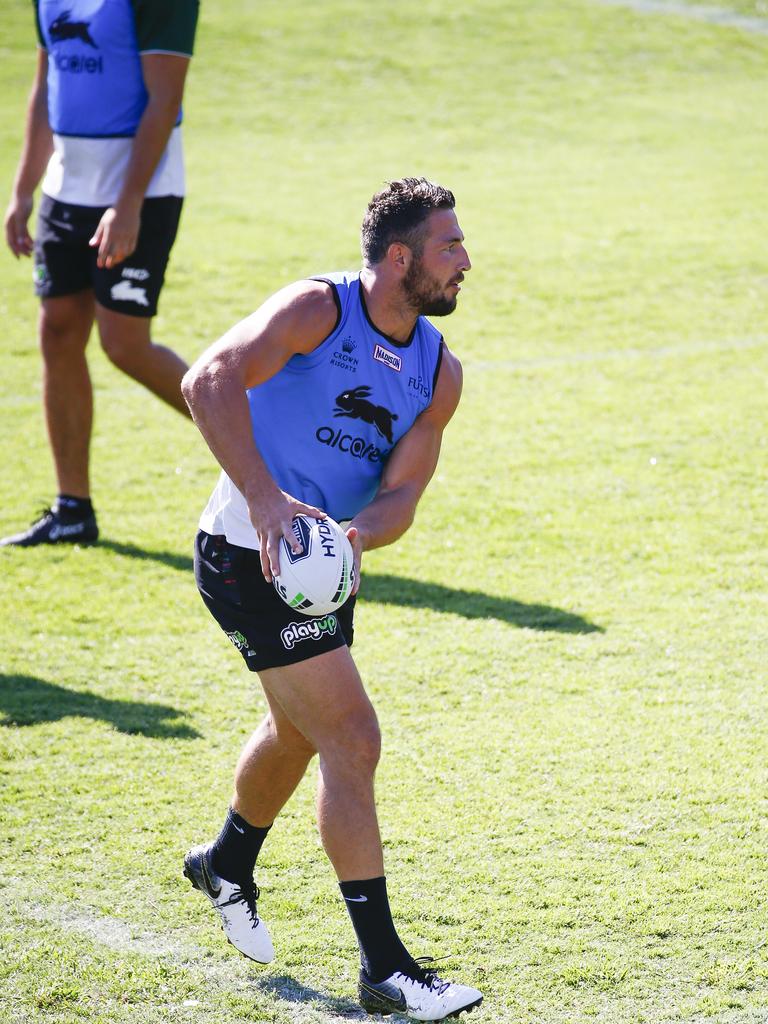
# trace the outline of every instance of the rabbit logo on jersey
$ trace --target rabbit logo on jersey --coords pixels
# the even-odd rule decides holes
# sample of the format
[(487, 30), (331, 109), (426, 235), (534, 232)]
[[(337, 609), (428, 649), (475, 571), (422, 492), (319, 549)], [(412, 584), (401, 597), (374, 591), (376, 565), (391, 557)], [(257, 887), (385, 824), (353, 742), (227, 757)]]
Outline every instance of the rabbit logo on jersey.
[(284, 647), (290, 651), (297, 643), (307, 640), (319, 641), (325, 634), (334, 635), (337, 628), (337, 620), (335, 614), (330, 614), (324, 617), (305, 620), (301, 622), (291, 622), (282, 629), (280, 636)]
[(90, 21), (71, 21), (71, 11), (65, 9), (49, 26), (49, 31), (52, 43), (77, 39), (97, 50), (97, 45), (91, 36), (89, 30)]
[[(360, 385), (342, 392), (336, 397), (333, 415), (337, 418), (359, 419), (365, 423), (373, 425), (378, 435), (393, 445), (393, 421), (398, 420), (398, 415), (384, 407), (369, 400), (373, 389), (367, 385)], [(348, 454), (354, 458), (375, 463), (385, 460), (392, 449), (382, 449), (365, 438), (348, 433), (341, 429), (324, 424), (316, 430), (315, 437), (322, 444)]]

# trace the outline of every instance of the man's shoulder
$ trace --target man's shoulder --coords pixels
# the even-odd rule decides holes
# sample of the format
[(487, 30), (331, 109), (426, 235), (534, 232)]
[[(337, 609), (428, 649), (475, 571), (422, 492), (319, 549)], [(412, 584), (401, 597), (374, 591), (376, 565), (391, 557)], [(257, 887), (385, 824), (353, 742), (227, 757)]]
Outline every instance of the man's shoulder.
[(336, 290), (336, 283), (332, 279), (331, 274), (297, 280), (281, 288), (274, 294), (273, 298), (279, 299), (286, 305), (297, 305), (310, 307), (335, 306), (334, 297)]
[(460, 361), (456, 355), (450, 351), (443, 340), (441, 346), (441, 358), (437, 371), (434, 392), (435, 398), (448, 412), (449, 419), (458, 404), (463, 388), (463, 369)]
[(297, 345), (294, 351), (306, 354), (315, 348), (334, 331), (339, 321), (340, 309), (337, 295), (329, 281), (314, 279), (303, 279), (285, 286), (274, 293), (254, 315), (262, 314), (272, 323), (280, 325), (280, 329)]
[(359, 283), (361, 271), (343, 270), (313, 275), (309, 280), (327, 283), (332, 288), (338, 290), (339, 288), (348, 289)]

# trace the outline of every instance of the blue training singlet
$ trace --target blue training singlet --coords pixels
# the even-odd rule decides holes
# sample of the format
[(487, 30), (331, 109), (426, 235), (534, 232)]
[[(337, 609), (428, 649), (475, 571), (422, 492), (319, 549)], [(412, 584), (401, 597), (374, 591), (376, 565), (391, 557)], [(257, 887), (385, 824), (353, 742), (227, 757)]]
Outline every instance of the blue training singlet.
[[(327, 274), (313, 279), (330, 283), (338, 306), (337, 327), (310, 355), (294, 355), (274, 377), (247, 392), (254, 440), (277, 486), (298, 499), (318, 506), (338, 521), (351, 519), (374, 498), (391, 450), (431, 402), (442, 356), (441, 332), (420, 316), (407, 343), (399, 343), (378, 331), (368, 316), (359, 272)], [(245, 501), (224, 473), (199, 523), (209, 533), (225, 533), (231, 542), (257, 548), (257, 536), (249, 522)]]
[[(149, 97), (143, 79), (135, 21), (133, 0), (38, 0), (37, 13), (40, 38), (49, 54), (48, 71), (48, 111), (50, 127), (58, 135), (97, 138), (134, 136)], [(181, 123), (180, 110), (175, 124)]]

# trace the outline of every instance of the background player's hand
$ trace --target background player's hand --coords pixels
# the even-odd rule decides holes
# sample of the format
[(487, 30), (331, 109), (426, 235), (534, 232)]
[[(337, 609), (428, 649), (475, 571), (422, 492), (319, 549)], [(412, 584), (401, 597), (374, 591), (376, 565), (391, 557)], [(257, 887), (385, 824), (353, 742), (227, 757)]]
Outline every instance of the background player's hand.
[(282, 537), (297, 555), (302, 550), (292, 529), (293, 518), (299, 513), (318, 519), (324, 519), (327, 514), (318, 508), (299, 501), (285, 492), (277, 491), (271, 500), (266, 501), (262, 498), (255, 507), (249, 500), (249, 510), (251, 521), (259, 537), (261, 566), (266, 582), (272, 582), (273, 577), (279, 575), (279, 544)]
[(89, 241), (90, 246), (98, 249), (97, 266), (101, 268), (112, 268), (130, 256), (136, 247), (140, 226), (141, 205), (124, 206), (118, 205), (108, 208), (103, 215), (93, 236)]
[(355, 580), (350, 596), (354, 596), (358, 592), (361, 579), (361, 564), (363, 549), (362, 539), (359, 531), (355, 526), (350, 526), (346, 531), (346, 535), (353, 549), (355, 574)]
[(28, 223), (33, 207), (33, 195), (28, 195), (12, 197), (7, 209), (5, 217), (5, 230), (7, 243), (14, 256), (30, 256), (33, 251), (33, 240), (28, 231)]

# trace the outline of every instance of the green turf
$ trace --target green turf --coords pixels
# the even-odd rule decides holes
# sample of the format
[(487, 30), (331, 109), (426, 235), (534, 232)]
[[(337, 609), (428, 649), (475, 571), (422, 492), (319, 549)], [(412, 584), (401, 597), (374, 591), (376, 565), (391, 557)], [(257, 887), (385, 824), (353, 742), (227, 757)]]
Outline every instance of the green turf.
[[(424, 172), (453, 187), (473, 264), (456, 314), (442, 325), (465, 366), (465, 395), (413, 530), (399, 545), (367, 556), (355, 652), (380, 715), (385, 747), (377, 785), (394, 912), (414, 953), (453, 954), (445, 973), (485, 990), (478, 1022), (764, 1023), (768, 1009), (766, 822), (766, 374), (768, 370), (767, 37), (713, 25), (570, 0), (482, 0), (461, 6), (226, 1), (204, 4), (185, 108), (190, 191), (155, 334), (190, 359), (277, 286), (299, 276), (358, 263), (357, 229), (367, 197), (388, 177)], [(269, 837), (258, 877), (279, 957), (264, 970), (238, 959), (179, 873), (183, 851), (219, 828), (238, 747), (265, 708), (257, 687), (201, 605), (191, 577), (190, 540), (216, 470), (199, 436), (110, 366), (92, 341), (97, 407), (92, 476), (104, 541), (96, 550), (3, 551), (0, 557), (1, 1020), (64, 1024), (355, 1020), (355, 942), (313, 826), (313, 771)], [(0, 533), (20, 527), (53, 492), (42, 419), (29, 268), (6, 255), (0, 287), (2, 322)], [(0, 71), (0, 180), (10, 183), (35, 45), (30, 12), (22, 3), (3, 13)], [(732, 9), (760, 16), (764, 4), (740, 3)]]

